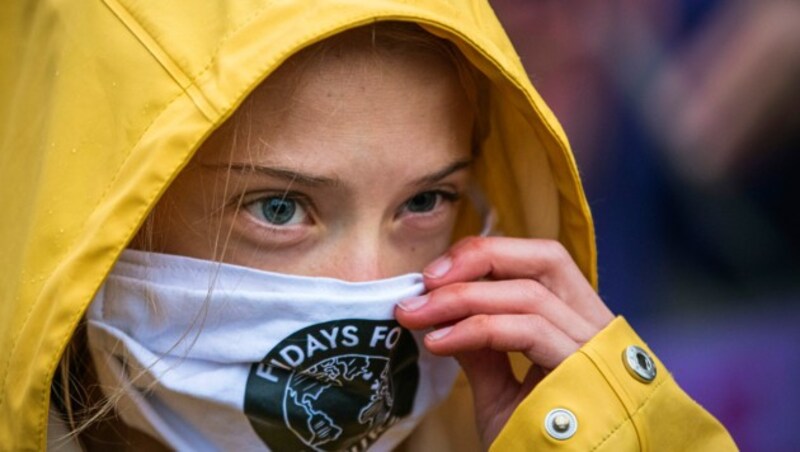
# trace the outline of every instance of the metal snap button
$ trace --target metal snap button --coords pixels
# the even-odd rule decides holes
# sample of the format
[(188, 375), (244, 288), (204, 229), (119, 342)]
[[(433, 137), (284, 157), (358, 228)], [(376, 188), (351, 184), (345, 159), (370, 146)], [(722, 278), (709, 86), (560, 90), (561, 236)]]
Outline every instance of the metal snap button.
[(623, 354), (623, 360), (628, 371), (637, 379), (645, 383), (650, 383), (655, 379), (657, 372), (655, 364), (649, 355), (642, 348), (632, 345), (627, 347)]
[(575, 416), (571, 411), (561, 408), (557, 408), (550, 411), (547, 415), (544, 423), (545, 429), (550, 436), (558, 440), (565, 440), (571, 438), (575, 433), (577, 429), (577, 420)]

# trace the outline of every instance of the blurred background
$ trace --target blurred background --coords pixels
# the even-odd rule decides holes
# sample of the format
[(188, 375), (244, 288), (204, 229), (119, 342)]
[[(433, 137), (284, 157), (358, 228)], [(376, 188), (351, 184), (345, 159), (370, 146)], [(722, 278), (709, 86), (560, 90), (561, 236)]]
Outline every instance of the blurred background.
[(800, 451), (800, 346), (800, 21), (800, 2), (791, 0), (610, 0), (599, 2), (564, 0), (492, 0), (492, 4), (515, 45), (535, 86), (562, 122), (574, 150), (597, 225), (601, 295), (614, 312), (624, 314), (665, 363), (683, 388), (725, 424), (742, 450)]

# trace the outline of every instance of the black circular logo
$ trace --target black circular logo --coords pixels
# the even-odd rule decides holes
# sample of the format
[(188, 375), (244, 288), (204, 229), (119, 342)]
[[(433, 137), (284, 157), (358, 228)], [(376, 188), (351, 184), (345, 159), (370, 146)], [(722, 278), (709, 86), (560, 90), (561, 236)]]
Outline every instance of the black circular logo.
[(283, 339), (260, 363), (254, 363), (249, 374), (245, 391), (244, 410), (257, 434), (274, 451), (314, 450), (319, 451), (362, 451), (375, 442), (388, 428), (411, 412), (419, 378), (418, 350), (411, 333), (393, 320), (378, 321), (354, 319), (321, 323), (300, 330)]

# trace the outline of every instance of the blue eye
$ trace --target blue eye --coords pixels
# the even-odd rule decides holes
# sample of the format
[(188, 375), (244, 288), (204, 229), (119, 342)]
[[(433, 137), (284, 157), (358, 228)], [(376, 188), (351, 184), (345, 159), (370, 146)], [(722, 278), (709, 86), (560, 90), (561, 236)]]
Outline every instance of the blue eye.
[(305, 212), (295, 199), (277, 196), (273, 197), (264, 198), (253, 203), (254, 213), (270, 224), (281, 226), (302, 222), (305, 217)]
[(416, 213), (420, 213), (429, 212), (435, 209), (439, 202), (441, 195), (440, 193), (430, 191), (428, 192), (424, 192), (416, 195), (407, 201), (406, 207), (409, 212)]
[(281, 198), (269, 198), (262, 203), (262, 212), (266, 220), (271, 223), (281, 225), (288, 223), (294, 216), (296, 209), (296, 205), (295, 201)]

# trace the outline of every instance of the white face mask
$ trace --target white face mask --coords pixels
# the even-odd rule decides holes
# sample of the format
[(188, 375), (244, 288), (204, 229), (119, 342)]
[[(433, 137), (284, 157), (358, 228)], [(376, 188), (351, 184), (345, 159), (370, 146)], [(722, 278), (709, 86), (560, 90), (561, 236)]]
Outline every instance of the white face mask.
[(196, 259), (125, 250), (87, 312), (89, 347), (106, 396), (122, 391), (117, 409), (123, 421), (178, 450), (365, 450), (389, 450), (397, 446), (438, 402), (449, 394), (459, 369), (454, 359), (431, 356), (422, 345), (422, 333), (412, 333), (398, 325), (392, 316), (396, 302), (424, 292), (421, 274), (411, 274), (373, 282), (353, 283), (327, 278), (289, 276)]

